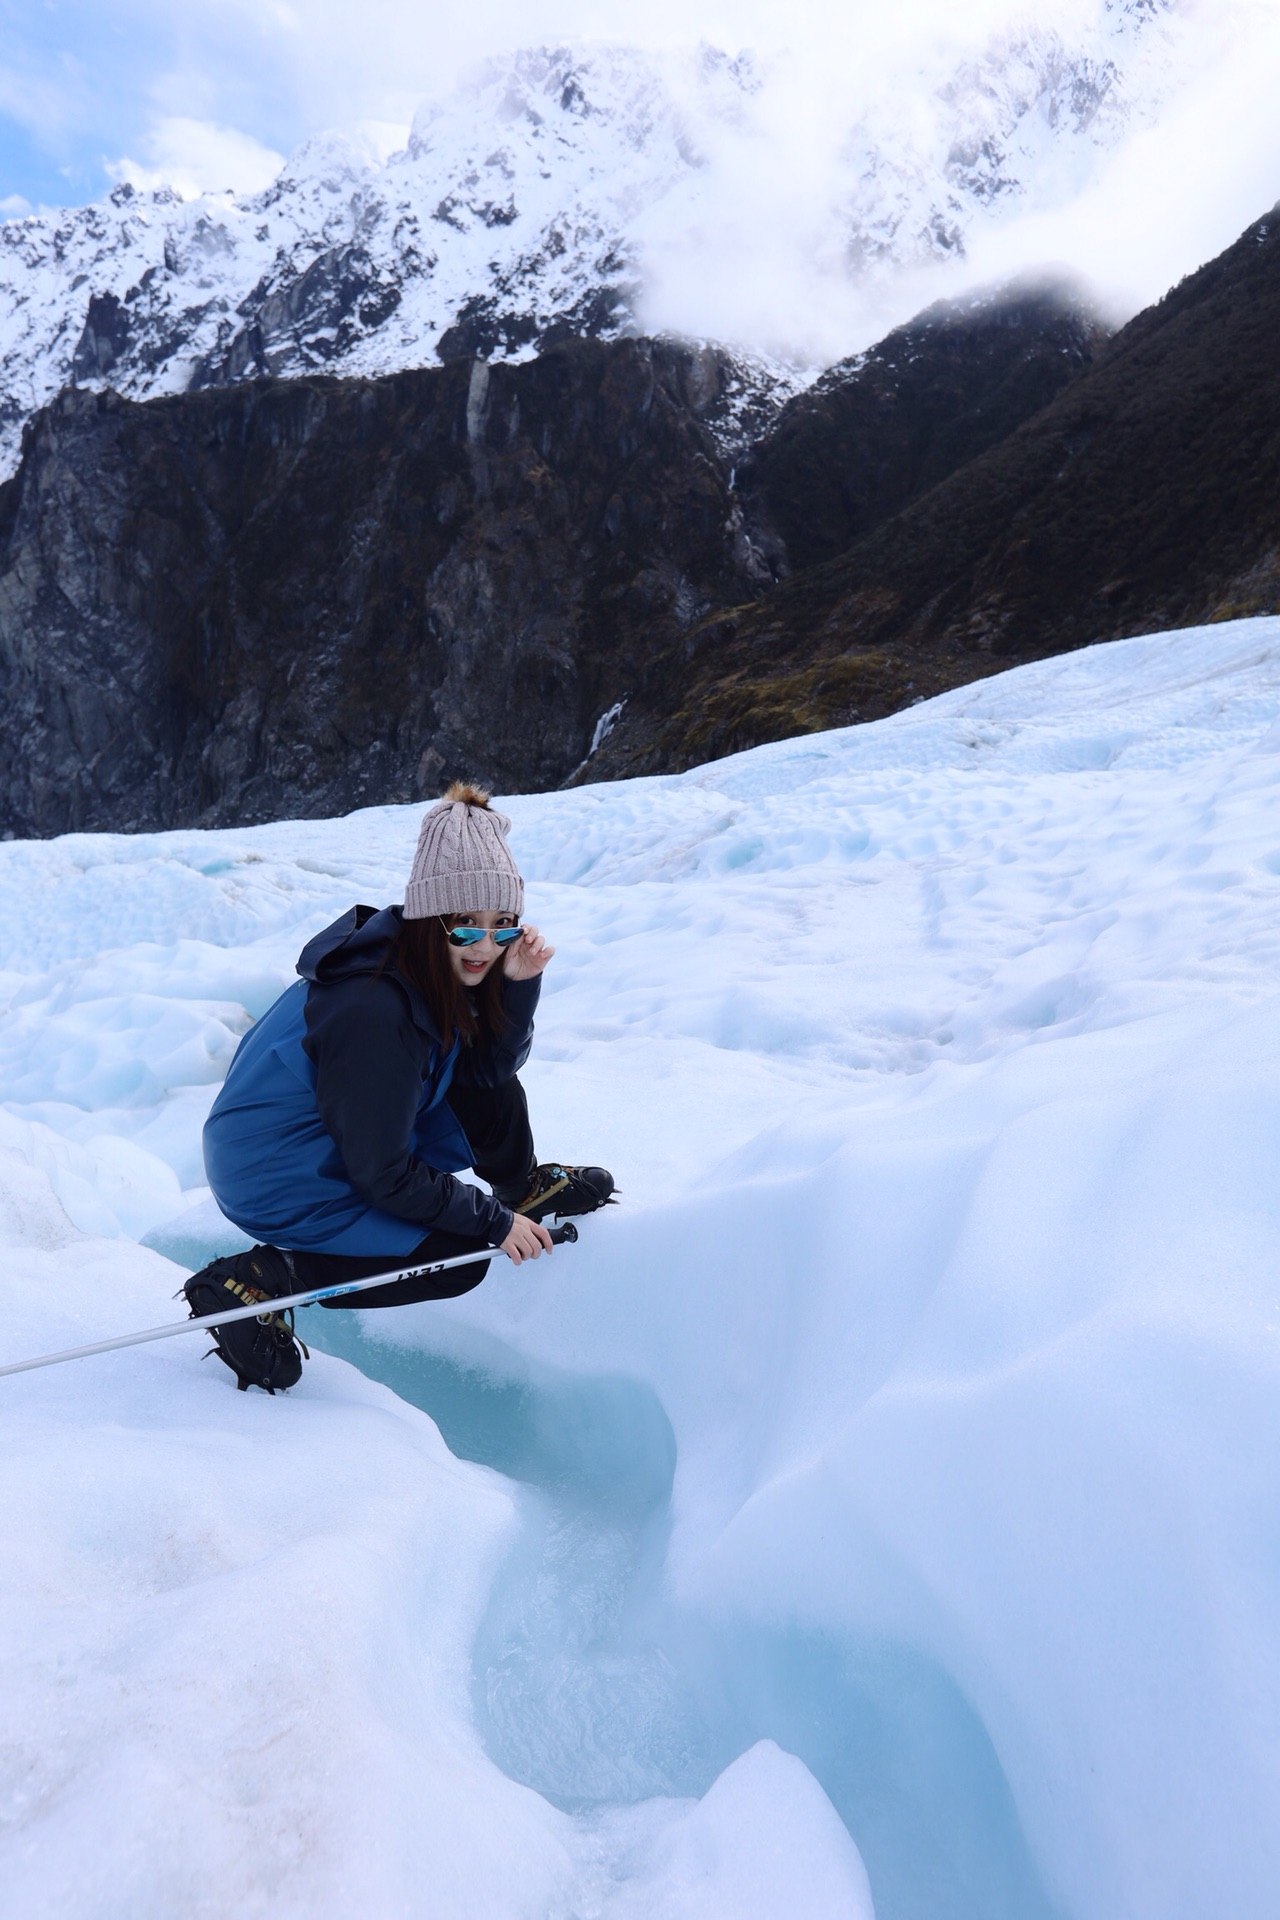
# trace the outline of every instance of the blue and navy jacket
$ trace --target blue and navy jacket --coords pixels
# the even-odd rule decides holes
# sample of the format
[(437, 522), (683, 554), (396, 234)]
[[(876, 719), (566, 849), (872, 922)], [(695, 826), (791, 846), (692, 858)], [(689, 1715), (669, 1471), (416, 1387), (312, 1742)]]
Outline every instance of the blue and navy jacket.
[(497, 1085), (514, 1077), (529, 1054), (540, 981), (504, 982), (505, 1031), (496, 1043), (446, 1046), (419, 991), (388, 961), (402, 909), (356, 906), (305, 946), (297, 966), (300, 975), (241, 1041), (203, 1132), (206, 1178), (223, 1213), (258, 1241), (294, 1249), (355, 1255), (410, 1254), (430, 1229), (444, 1229), (498, 1245), (511, 1229), (512, 1212), (488, 1194), (452, 1176), (473, 1163), (472, 1149), (445, 1096), (455, 1075), (460, 1084)]

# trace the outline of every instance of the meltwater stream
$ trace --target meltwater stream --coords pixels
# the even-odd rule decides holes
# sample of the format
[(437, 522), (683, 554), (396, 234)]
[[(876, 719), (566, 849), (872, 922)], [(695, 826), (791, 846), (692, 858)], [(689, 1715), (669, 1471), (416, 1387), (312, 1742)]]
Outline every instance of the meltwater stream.
[(677, 1453), (671, 1425), (653, 1390), (624, 1376), (585, 1377), (537, 1367), (495, 1341), (480, 1365), (394, 1343), (378, 1315), (308, 1309), (304, 1335), (308, 1343), (348, 1360), (432, 1417), (455, 1454), (497, 1470), (517, 1483), (522, 1529), (497, 1582), (473, 1654), (473, 1707), (490, 1756), (510, 1775), (568, 1812), (584, 1812), (661, 1795), (700, 1796), (735, 1757), (766, 1736), (802, 1759), (822, 1785), (863, 1854), (879, 1920), (1055, 1920), (1020, 1830), (1014, 1803), (985, 1729), (944, 1671), (904, 1645), (826, 1639), (801, 1630), (677, 1616), (663, 1593), (661, 1579)]

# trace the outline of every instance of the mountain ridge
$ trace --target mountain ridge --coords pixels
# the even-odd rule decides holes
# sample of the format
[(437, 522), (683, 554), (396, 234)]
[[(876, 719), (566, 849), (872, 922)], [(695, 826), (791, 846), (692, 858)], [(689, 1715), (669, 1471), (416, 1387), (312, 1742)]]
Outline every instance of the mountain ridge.
[[(735, 165), (759, 133), (752, 118), (769, 82), (761, 62), (708, 47), (677, 56), (609, 46), (530, 48), (488, 63), (465, 88), (420, 112), (405, 150), (384, 161), (360, 138), (331, 132), (304, 142), (264, 194), (180, 200), (170, 189), (139, 191), (125, 181), (93, 206), (0, 223), (0, 473), (16, 464), (23, 422), (69, 381), (138, 398), (248, 378), (330, 372), (369, 376), (457, 356), (521, 360), (569, 332), (604, 338), (653, 329), (644, 311), (645, 287), (675, 244), (700, 262), (730, 205), (750, 229), (754, 210), (733, 197)], [(904, 267), (959, 257), (970, 230), (1016, 204), (1039, 205), (1151, 113), (1174, 79), (1173, 0), (1122, 0), (1072, 46), (1051, 30), (1004, 36), (938, 81), (922, 130), (877, 100), (852, 114), (831, 186), (832, 203), (815, 209), (815, 243), (851, 278), (886, 281)], [(780, 361), (768, 342), (729, 343), (757, 409), (794, 392), (810, 373)]]

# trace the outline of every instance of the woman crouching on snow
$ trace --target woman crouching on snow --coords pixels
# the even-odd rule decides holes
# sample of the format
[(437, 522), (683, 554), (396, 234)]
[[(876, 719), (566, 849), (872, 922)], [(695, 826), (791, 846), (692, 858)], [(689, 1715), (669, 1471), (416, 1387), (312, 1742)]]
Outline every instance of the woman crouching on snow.
[[(611, 1198), (614, 1179), (604, 1168), (537, 1165), (519, 1070), (529, 1054), (542, 975), (553, 953), (536, 928), (519, 926), (524, 886), (505, 841), (510, 824), (477, 788), (457, 783), (424, 817), (403, 908), (357, 906), (307, 944), (297, 964), (300, 976), (242, 1040), (203, 1133), (208, 1182), (223, 1213), (262, 1244), (203, 1268), (184, 1285), (193, 1317), (474, 1251), (500, 1250), (518, 1264), (552, 1246), (543, 1217), (591, 1212)], [(216, 1350), (244, 1387), (287, 1388), (300, 1378), (302, 1361), (290, 1323), (266, 1314), (214, 1330)], [(488, 1258), (473, 1265), (365, 1291), (349, 1304), (373, 1308), (455, 1296), (480, 1284)], [(490, 1184), (491, 1195), (453, 1176), (468, 1167)]]

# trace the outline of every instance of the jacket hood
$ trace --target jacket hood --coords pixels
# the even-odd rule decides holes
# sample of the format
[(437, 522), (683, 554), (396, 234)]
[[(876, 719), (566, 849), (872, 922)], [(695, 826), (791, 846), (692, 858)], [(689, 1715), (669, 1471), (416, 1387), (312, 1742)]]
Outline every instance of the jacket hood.
[(419, 990), (393, 965), (387, 965), (389, 950), (401, 927), (402, 909), (399, 905), (380, 909), (358, 904), (307, 943), (298, 959), (297, 971), (304, 979), (324, 985), (383, 972), (406, 994), (414, 1023), (439, 1044), (443, 1044), (435, 1021)]
[(358, 904), (305, 944), (297, 963), (297, 972), (305, 979), (326, 984), (361, 974), (376, 972), (385, 965), (389, 948), (399, 931), (402, 910), (398, 906), (376, 909), (370, 906)]

